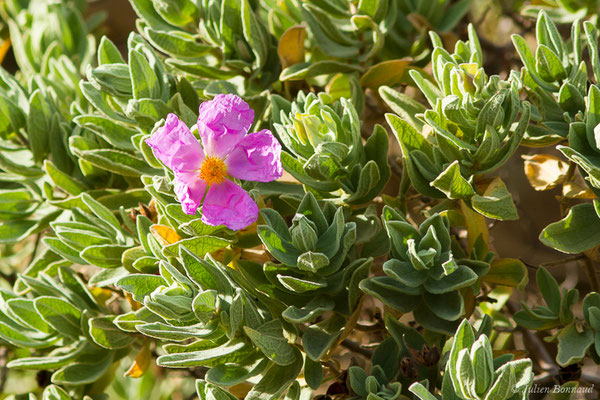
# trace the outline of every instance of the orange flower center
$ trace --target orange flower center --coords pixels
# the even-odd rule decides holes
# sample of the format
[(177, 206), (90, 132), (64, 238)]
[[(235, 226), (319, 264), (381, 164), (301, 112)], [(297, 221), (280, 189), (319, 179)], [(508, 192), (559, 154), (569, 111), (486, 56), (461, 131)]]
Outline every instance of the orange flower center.
[(209, 185), (222, 183), (225, 179), (227, 171), (226, 163), (219, 157), (209, 156), (211, 157), (206, 157), (201, 166), (200, 169), (199, 177), (203, 180)]

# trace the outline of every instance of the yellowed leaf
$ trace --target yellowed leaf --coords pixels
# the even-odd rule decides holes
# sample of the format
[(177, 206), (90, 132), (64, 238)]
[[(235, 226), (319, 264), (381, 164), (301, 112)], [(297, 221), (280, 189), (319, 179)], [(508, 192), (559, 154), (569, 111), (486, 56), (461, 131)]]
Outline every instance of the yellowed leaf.
[(523, 155), (524, 163), (524, 172), (530, 184), (535, 190), (540, 191), (550, 190), (563, 182), (568, 169), (568, 164), (562, 160), (555, 156), (546, 154), (537, 154), (533, 155)]
[(105, 304), (114, 294), (114, 293), (107, 289), (102, 288), (98, 287), (90, 287), (90, 291), (99, 304)]
[(141, 304), (133, 299), (132, 295), (130, 293), (126, 292), (124, 292), (125, 297), (130, 306), (133, 311), (136, 311), (140, 309), (141, 308)]
[(305, 54), (304, 43), (306, 36), (306, 30), (304, 26), (299, 25), (288, 28), (281, 37), (278, 44), (278, 54), (283, 68), (286, 68), (290, 66), (304, 61)]
[(528, 276), (527, 269), (524, 263), (518, 259), (510, 258), (504, 258), (502, 259), (496, 259), (491, 265), (489, 272), (484, 276), (483, 280), (488, 283), (512, 287), (517, 287), (522, 290), (528, 282)]
[(467, 230), (467, 244), (469, 253), (471, 252), (478, 237), (481, 235), (485, 243), (489, 243), (489, 232), (485, 218), (485, 217), (471, 209), (462, 199), (460, 202), (461, 210), (464, 216)]
[(594, 193), (587, 185), (579, 170), (580, 169), (576, 169), (573, 175), (569, 181), (563, 185), (563, 196), (567, 198), (586, 199), (594, 199), (597, 197)]
[(177, 233), (176, 231), (171, 228), (167, 226), (155, 224), (151, 226), (150, 230), (153, 236), (163, 245), (167, 245), (175, 243), (182, 239)]
[(229, 388), (229, 392), (239, 399), (241, 399), (245, 398), (248, 393), (252, 388), (253, 386), (249, 383), (245, 382), (233, 386)]
[(470, 287), (468, 287), (463, 289), (462, 288), (461, 292), (464, 302), (464, 309), (465, 311), (464, 318), (469, 318), (473, 312), (475, 308), (476, 303), (475, 300), (475, 296), (473, 292)]
[(6, 38), (0, 45), (0, 63), (1, 65), (11, 45), (11, 43), (10, 38)]
[(133, 378), (138, 378), (142, 377), (149, 368), (152, 357), (149, 347), (149, 343), (146, 343), (142, 348), (136, 357), (130, 368), (125, 372), (125, 376)]
[(460, 64), (461, 69), (462, 69), (468, 74), (472, 76), (474, 76), (477, 74), (479, 67), (480, 66), (476, 63), (462, 63), (464, 64)]
[(406, 67), (411, 63), (411, 59), (399, 59), (397, 60), (391, 60), (382, 62), (370, 67), (360, 79), (360, 85), (364, 88), (376, 89), (379, 87), (384, 85), (389, 86), (394, 86), (401, 82), (405, 72)]

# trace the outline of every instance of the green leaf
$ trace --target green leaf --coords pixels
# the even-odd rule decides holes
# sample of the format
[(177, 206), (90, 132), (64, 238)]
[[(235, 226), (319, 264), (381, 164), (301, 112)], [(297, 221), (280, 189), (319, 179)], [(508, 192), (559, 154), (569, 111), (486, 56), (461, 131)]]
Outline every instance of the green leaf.
[(219, 364), (211, 368), (206, 374), (205, 378), (207, 381), (222, 387), (228, 387), (236, 385), (245, 381), (263, 372), (269, 363), (269, 361), (261, 356), (255, 359), (254, 357), (250, 357), (251, 361), (245, 360), (240, 364)]
[(565, 367), (571, 364), (579, 362), (584, 358), (588, 349), (594, 342), (594, 332), (586, 326), (578, 327), (575, 322), (574, 322), (561, 330), (558, 336), (558, 353), (556, 357), (556, 361), (560, 366)]
[(489, 390), (487, 394), (486, 399), (494, 400), (507, 399), (513, 393), (512, 390), (514, 390), (514, 373), (511, 368), (511, 364), (506, 364), (497, 371), (497, 376), (495, 382)]
[(196, 60), (180, 59), (173, 59), (166, 59), (166, 64), (195, 77), (216, 80), (227, 80), (237, 76), (236, 72), (206, 65), (200, 63)]
[(5, 190), (0, 192), (0, 219), (4, 220), (13, 219), (22, 219), (33, 213), (35, 211), (35, 207), (38, 202), (35, 200), (30, 192), (25, 190)]
[(311, 7), (309, 3), (303, 3), (300, 8), (302, 19), (307, 25), (316, 42), (323, 52), (333, 57), (351, 59), (357, 56), (359, 52), (358, 42), (349, 40), (348, 35), (343, 34), (335, 25), (323, 12), (319, 12), (318, 7)]
[(142, 175), (157, 175), (159, 170), (152, 168), (142, 159), (122, 151), (109, 149), (83, 150), (72, 144), (71, 148), (74, 154), (86, 161), (104, 170), (120, 175), (134, 177), (139, 177)]
[(243, 340), (236, 338), (223, 345), (211, 349), (164, 355), (157, 358), (157, 365), (172, 368), (184, 368), (196, 366), (205, 366), (213, 363), (217, 364), (225, 362), (231, 362), (237, 359), (241, 359), (247, 354), (248, 348), (248, 344)]
[(113, 361), (113, 353), (107, 351), (93, 358), (93, 362), (88, 363), (78, 362), (72, 363), (62, 368), (54, 373), (51, 378), (53, 383), (63, 385), (83, 385), (95, 382), (105, 374)]
[(150, 27), (144, 27), (144, 35), (154, 47), (176, 58), (189, 57), (201, 57), (216, 47), (210, 45), (199, 43), (193, 35), (183, 31), (171, 31), (167, 32), (153, 29)]
[(314, 361), (310, 358), (306, 356), (304, 366), (304, 376), (308, 386), (314, 390), (316, 390), (322, 385), (323, 375), (322, 366), (320, 361)]
[(559, 103), (562, 109), (570, 112), (571, 113), (576, 114), (577, 112), (585, 110), (585, 101), (584, 97), (577, 87), (566, 81), (561, 87), (559, 94)]
[(115, 63), (126, 64), (120, 52), (114, 43), (107, 37), (103, 36), (100, 41), (98, 48), (98, 65), (107, 64), (111, 64)]
[(542, 243), (548, 246), (565, 253), (580, 253), (600, 244), (600, 220), (592, 204), (578, 204), (571, 208), (565, 218), (549, 225), (542, 231), (539, 238)]
[[(174, 326), (159, 322), (147, 323), (139, 324), (134, 322), (135, 328), (136, 330), (144, 335), (155, 339), (180, 342), (196, 338), (205, 338), (213, 336), (215, 333), (215, 325), (214, 323), (207, 326)], [(153, 310), (156, 315), (158, 313)]]
[(45, 348), (53, 346), (58, 339), (58, 338), (52, 336), (41, 340), (35, 339), (29, 336), (32, 332), (21, 329), (17, 329), (8, 325), (4, 322), (0, 322), (0, 338), (9, 343), (17, 347), (37, 349), (38, 348)]
[(461, 175), (458, 161), (453, 161), (431, 184), (431, 185), (446, 194), (447, 197), (451, 199), (467, 199), (473, 196), (475, 193), (470, 183)]
[[(196, 382), (196, 391), (198, 395), (200, 400), (238, 400), (238, 398), (225, 389), (202, 380), (198, 379)], [(210, 373), (211, 369), (207, 374)]]
[(54, 352), (43, 357), (26, 357), (14, 359), (7, 364), (8, 368), (27, 369), (39, 370), (50, 369), (57, 369), (71, 362), (81, 354), (89, 344), (85, 342), (80, 342), (79, 344), (68, 347), (61, 348)]
[(539, 267), (536, 273), (536, 279), (537, 285), (546, 303), (551, 311), (557, 316), (560, 314), (561, 306), (561, 295), (557, 281), (546, 268)]
[(120, 223), (111, 210), (106, 207), (86, 193), (82, 193), (80, 197), (82, 200), (95, 215), (101, 220), (109, 225), (112, 230), (116, 233), (117, 237), (122, 236), (122, 229)]
[(63, 190), (67, 193), (73, 196), (77, 196), (87, 189), (86, 185), (57, 168), (56, 165), (49, 160), (44, 160), (44, 168), (48, 176), (54, 184)]
[(92, 70), (88, 73), (90, 81), (96, 85), (103, 93), (113, 96), (123, 98), (131, 97), (132, 93), (132, 88), (130, 76), (130, 68), (125, 64), (104, 64)]
[(410, 70), (409, 74), (415, 83), (421, 91), (426, 98), (432, 108), (436, 107), (437, 100), (441, 98), (442, 94), (437, 86), (432, 82), (424, 77), (423, 74), (416, 70)]
[(279, 365), (289, 365), (295, 361), (295, 354), (291, 346), (283, 336), (283, 332), (281, 324), (278, 320), (272, 320), (262, 325), (256, 329), (252, 329), (247, 326), (244, 327), (244, 332), (251, 340), (255, 346), (263, 352), (270, 360)]
[(262, 24), (262, 21), (258, 20), (249, 1), (247, 0), (242, 0), (241, 14), (240, 14), (244, 36), (247, 42), (250, 46), (255, 57), (254, 65), (258, 68), (262, 68), (267, 60), (268, 54), (268, 42), (269, 40)]
[(48, 152), (49, 146), (49, 136), (51, 121), (51, 111), (48, 103), (38, 88), (31, 96), (29, 102), (29, 113), (27, 116), (27, 132), (34, 160), (38, 162), (44, 158)]
[(431, 279), (425, 282), (424, 286), (427, 291), (434, 294), (441, 294), (469, 286), (476, 282), (479, 276), (470, 268), (464, 265), (458, 265), (458, 268), (448, 275), (438, 280)]
[(335, 304), (330, 297), (322, 296), (316, 296), (307, 303), (304, 307), (300, 308), (292, 305), (287, 308), (282, 314), (283, 318), (288, 321), (296, 324), (313, 321), (317, 317), (329, 311), (333, 310)]
[(18, 176), (22, 176), (28, 178), (38, 178), (44, 175), (44, 172), (39, 168), (32, 166), (27, 166), (16, 163), (12, 159), (7, 157), (4, 152), (0, 152), (0, 168), (9, 174), (13, 174)]
[(419, 382), (415, 382), (409, 387), (409, 391), (416, 395), (419, 399), (424, 400), (437, 400), (436, 397), (431, 394), (427, 389), (427, 388), (420, 383)]
[(464, 302), (461, 294), (457, 290), (439, 295), (435, 295), (430, 293), (425, 293), (423, 299), (426, 306), (439, 318), (449, 321), (454, 321), (463, 316), (465, 312), (464, 307)]
[(550, 400), (572, 400), (575, 392), (577, 394), (580, 383), (576, 381), (570, 381), (565, 383), (558, 388), (553, 390), (550, 394)]
[(521, 36), (515, 34), (511, 36), (514, 45), (521, 58), (522, 61), (527, 71), (535, 82), (536, 83), (546, 90), (551, 91), (555, 91), (555, 86), (541, 79), (537, 72), (536, 63), (537, 63), (536, 59), (533, 54), (529, 48), (525, 39)]
[(307, 271), (315, 273), (320, 269), (329, 265), (329, 258), (322, 253), (309, 251), (298, 256), (297, 265), (300, 270)]
[(167, 246), (163, 250), (163, 254), (170, 256), (179, 254), (180, 247), (184, 247), (199, 257), (204, 257), (206, 253), (210, 253), (223, 248), (231, 244), (229, 240), (214, 236), (201, 236), (193, 238), (184, 239)]
[(363, 280), (358, 284), (362, 291), (380, 300), (385, 304), (396, 310), (404, 313), (413, 311), (417, 305), (421, 302), (420, 290), (409, 288), (392, 278), (386, 277), (376, 277)]
[(131, 294), (136, 301), (143, 303), (145, 297), (161, 286), (166, 285), (165, 281), (161, 276), (141, 274), (136, 274), (124, 277), (119, 280), (116, 285), (123, 290)]
[(387, 381), (391, 381), (396, 375), (399, 367), (400, 359), (400, 350), (394, 337), (390, 336), (382, 341), (377, 347), (373, 353), (372, 360), (372, 364), (381, 368), (385, 375)]
[(541, 78), (548, 82), (560, 82), (567, 77), (567, 73), (561, 62), (560, 58), (548, 47), (542, 44), (539, 44), (536, 54), (536, 67)]
[(7, 310), (7, 314), (15, 320), (22, 324), (38, 331), (50, 334), (54, 332), (54, 329), (47, 323), (43, 320), (35, 308), (34, 304), (34, 300), (18, 298), (14, 298), (6, 301)]
[(260, 225), (257, 229), (258, 234), (262, 242), (270, 253), (278, 260), (286, 265), (295, 266), (300, 255), (299, 251), (284, 237), (289, 235), (282, 236), (272, 228), (270, 226)]
[(103, 268), (117, 268), (122, 266), (122, 256), (125, 251), (131, 247), (127, 246), (106, 244), (104, 245), (96, 245), (85, 248), (80, 254), (81, 258), (91, 264)]
[(476, 194), (471, 198), (471, 205), (474, 210), (487, 217), (499, 220), (518, 220), (518, 213), (513, 201), (511, 193), (507, 189), (504, 183), (500, 178), (496, 178), (488, 187), (483, 195), (483, 196)]
[[(452, 30), (464, 17), (468, 13), (471, 8), (472, 4), (471, 0), (460, 0), (453, 3), (446, 9), (442, 20), (438, 24), (436, 29), (440, 32), (447, 32)], [(469, 41), (471, 45), (475, 38), (477, 37), (470, 34), (469, 37)], [(469, 31), (472, 29), (471, 24), (469, 24)], [(481, 56), (479, 56), (480, 64), (481, 62)], [(442, 9), (440, 4), (439, 8)]]
[[(65, 390), (58, 386), (52, 385), (48, 385), (44, 390), (42, 396), (42, 400), (70, 400), (72, 399)], [(30, 400), (36, 399), (34, 398), (30, 397)]]
[(57, 331), (69, 337), (76, 338), (82, 334), (80, 320), (82, 315), (80, 310), (65, 300), (53, 297), (42, 296), (35, 299), (34, 306), (44, 321), (45, 321)]
[[(411, 125), (416, 131), (421, 131), (424, 125), (424, 123), (415, 116), (418, 114), (424, 114), (427, 108), (409, 96), (386, 86), (381, 86), (378, 91), (381, 97), (394, 113), (400, 116), (401, 120)], [(394, 128), (390, 120), (391, 118), (396, 116), (392, 114), (386, 114), (386, 118), (394, 130)], [(422, 135), (421, 139), (425, 139)], [(398, 138), (400, 135), (396, 134)]]
[(134, 151), (135, 147), (132, 142), (132, 137), (139, 133), (109, 118), (98, 115), (81, 115), (74, 118), (74, 122), (80, 126), (88, 129), (107, 141), (112, 145), (120, 149)]
[(338, 73), (349, 73), (359, 71), (360, 67), (349, 64), (333, 61), (325, 60), (327, 61), (320, 61), (313, 63), (307, 63), (309, 62), (295, 64), (284, 69), (281, 73), (279, 79), (282, 81), (297, 81), (322, 75)]
[(135, 341), (135, 337), (132, 336), (125, 333), (116, 326), (112, 321), (115, 318), (109, 317), (97, 317), (89, 320), (89, 333), (95, 343), (102, 347), (109, 349), (115, 349), (127, 347), (131, 345)]
[(64, 243), (58, 238), (47, 237), (42, 239), (42, 242), (51, 250), (55, 253), (74, 263), (79, 264), (85, 265), (87, 263), (79, 257), (79, 252), (68, 245)]
[(128, 58), (131, 76), (131, 82), (133, 90), (133, 94), (135, 99), (147, 98), (154, 99), (160, 98), (161, 90), (158, 80), (154, 71), (144, 56), (140, 52), (133, 49), (130, 49)]
[(338, 314), (334, 314), (333, 316), (317, 324), (309, 326), (303, 334), (302, 341), (306, 355), (314, 361), (319, 361), (336, 342), (337, 339), (341, 334), (346, 322), (345, 318)]
[(588, 45), (588, 49), (590, 53), (590, 57), (595, 78), (596, 82), (600, 82), (600, 60), (598, 48), (597, 44), (598, 42), (598, 30), (596, 26), (590, 21), (586, 21), (583, 23)]
[(451, 372), (449, 373), (452, 383), (455, 388), (461, 387), (461, 383), (454, 371), (456, 371), (459, 354), (463, 349), (469, 349), (475, 341), (474, 330), (466, 319), (461, 322), (461, 323), (457, 330), (453, 339), (452, 346), (450, 352), (448, 363), (445, 370)]
[(281, 394), (295, 381), (302, 369), (303, 363), (302, 357), (300, 351), (294, 347), (295, 360), (291, 365), (281, 366), (273, 363), (263, 374), (261, 379), (250, 391), (246, 396), (244, 400), (274, 400), (279, 399)]

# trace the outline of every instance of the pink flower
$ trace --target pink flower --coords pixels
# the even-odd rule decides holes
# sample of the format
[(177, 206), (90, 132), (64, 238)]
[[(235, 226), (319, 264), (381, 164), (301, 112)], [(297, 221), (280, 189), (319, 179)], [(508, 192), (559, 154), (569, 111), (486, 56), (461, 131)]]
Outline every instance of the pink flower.
[(174, 114), (168, 114), (165, 125), (158, 129), (146, 142), (153, 149), (156, 156), (175, 173), (174, 190), (185, 214), (194, 214), (202, 203), (202, 222), (211, 225), (224, 225), (233, 230), (241, 230), (256, 221), (258, 214), (258, 207), (249, 195), (239, 186), (228, 178), (232, 177), (243, 180), (267, 182), (277, 179), (282, 176), (282, 167), (280, 159), (281, 145), (269, 130), (247, 134), (253, 122), (254, 112), (242, 99), (235, 95), (216, 95), (213, 100), (202, 103), (199, 110), (198, 127), (202, 145), (196, 139), (187, 126)]

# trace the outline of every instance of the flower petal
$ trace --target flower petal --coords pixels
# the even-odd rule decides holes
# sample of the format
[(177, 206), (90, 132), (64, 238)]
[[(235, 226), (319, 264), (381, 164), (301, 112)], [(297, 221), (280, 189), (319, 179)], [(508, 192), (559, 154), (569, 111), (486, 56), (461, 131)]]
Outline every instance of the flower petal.
[(233, 182), (226, 179), (223, 183), (212, 185), (209, 189), (203, 204), (202, 209), (203, 214), (202, 218), (202, 222), (212, 226), (224, 225), (233, 230), (240, 230), (248, 226), (257, 220), (258, 214), (258, 207), (252, 199), (243, 189)]
[(206, 191), (207, 185), (193, 173), (177, 173), (173, 182), (176, 195), (182, 206), (182, 209), (186, 214), (191, 215), (195, 214), (197, 209), (201, 203)]
[(198, 129), (206, 154), (210, 156), (217, 156), (224, 159), (234, 146), (246, 135), (252, 124), (254, 117), (254, 111), (249, 108), (248, 104), (239, 97), (232, 94), (221, 94), (216, 96), (210, 101), (203, 102), (199, 107)]
[(246, 136), (233, 148), (226, 161), (228, 173), (235, 178), (252, 181), (269, 182), (281, 177), (283, 172), (280, 158), (281, 156), (281, 145), (269, 130), (265, 129), (257, 133), (253, 133)]
[(161, 160), (163, 164), (174, 171), (191, 171), (198, 168), (204, 159), (204, 153), (202, 147), (186, 125), (174, 114), (169, 114), (164, 125), (155, 132), (150, 138), (146, 139), (146, 143), (153, 149), (157, 158)]

